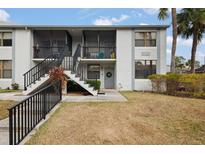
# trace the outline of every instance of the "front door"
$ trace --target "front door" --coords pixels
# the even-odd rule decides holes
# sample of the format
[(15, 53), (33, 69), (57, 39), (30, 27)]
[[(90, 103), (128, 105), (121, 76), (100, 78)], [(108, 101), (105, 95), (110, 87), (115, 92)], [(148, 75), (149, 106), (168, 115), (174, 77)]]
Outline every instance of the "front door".
[(105, 73), (104, 80), (105, 78), (104, 87), (107, 89), (114, 89), (114, 68), (105, 68)]

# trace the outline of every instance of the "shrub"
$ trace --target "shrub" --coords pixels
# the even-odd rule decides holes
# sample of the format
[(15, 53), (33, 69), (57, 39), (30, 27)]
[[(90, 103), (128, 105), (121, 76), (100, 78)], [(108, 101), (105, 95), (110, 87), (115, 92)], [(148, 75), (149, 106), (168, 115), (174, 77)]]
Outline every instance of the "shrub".
[(94, 87), (95, 90), (100, 90), (101, 82), (97, 80), (87, 80), (86, 83)]
[(19, 84), (15, 83), (11, 84), (12, 89), (14, 90), (18, 90), (19, 88)]
[(165, 91), (166, 91), (166, 76), (165, 75), (153, 74), (148, 77), (151, 81), (152, 85), (152, 90), (155, 92), (161, 93)]
[(49, 72), (49, 76), (51, 81), (61, 80), (59, 81), (61, 81), (62, 91), (64, 89), (66, 85), (66, 81), (67, 81), (65, 76), (64, 73), (64, 69), (61, 67), (56, 67), (52, 68)]
[(166, 87), (167, 89), (166, 90), (167, 94), (171, 95), (175, 95), (177, 90), (178, 88), (179, 90), (179, 82), (180, 74), (167, 74), (166, 77)]
[(183, 87), (184, 87), (185, 91), (194, 92), (201, 92), (205, 91), (205, 74), (182, 74), (179, 80), (179, 81)]
[[(163, 90), (167, 93), (165, 94), (173, 95), (189, 97), (205, 98), (205, 74), (172, 74), (162, 75), (158, 75), (154, 74), (156, 75), (150, 75), (149, 78), (151, 80), (152, 84), (152, 88), (154, 92), (156, 92), (161, 93)], [(165, 89), (162, 89), (162, 87), (165, 87)]]

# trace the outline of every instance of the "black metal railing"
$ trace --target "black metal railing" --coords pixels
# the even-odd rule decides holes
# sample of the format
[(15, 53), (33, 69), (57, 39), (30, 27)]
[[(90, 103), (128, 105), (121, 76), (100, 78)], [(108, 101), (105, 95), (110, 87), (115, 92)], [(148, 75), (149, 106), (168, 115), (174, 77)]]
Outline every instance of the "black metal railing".
[(60, 102), (62, 98), (61, 87), (61, 81), (56, 81), (44, 88), (34, 94), (28, 98), (27, 98), (9, 109), (9, 143), (10, 145), (14, 145), (18, 144), (26, 137), (28, 133), (32, 131), (32, 130), (40, 121), (46, 117), (47, 113), (49, 113), (54, 106)]
[(116, 57), (116, 48), (114, 47), (84, 47), (86, 46), (82, 47), (83, 49), (83, 57), (81, 58), (90, 59), (115, 59)]
[(46, 75), (44, 74), (48, 74), (49, 70), (56, 66), (59, 66), (61, 63), (61, 56), (58, 54), (54, 54), (56, 55), (52, 55), (46, 58), (41, 62), (32, 68), (23, 75), (24, 77), (24, 90), (27, 90), (27, 87), (34, 83), (42, 77)]
[(78, 59), (81, 55), (81, 48), (80, 44), (79, 44), (76, 49), (75, 54), (73, 56), (65, 57), (64, 58), (61, 65), (64, 69), (65, 70), (69, 70), (72, 72), (70, 73), (75, 73), (76, 77), (80, 77), (80, 80), (85, 80), (85, 74), (84, 76), (85, 72), (83, 71), (85, 71), (83, 67), (82, 67), (80, 63), (78, 63)]
[(33, 58), (38, 58), (43, 59), (49, 56), (57, 54), (65, 54), (66, 56), (70, 56), (71, 54), (71, 52), (69, 52), (68, 46), (60, 46), (56, 47), (52, 46), (34, 46), (33, 49), (34, 53), (33, 51)]

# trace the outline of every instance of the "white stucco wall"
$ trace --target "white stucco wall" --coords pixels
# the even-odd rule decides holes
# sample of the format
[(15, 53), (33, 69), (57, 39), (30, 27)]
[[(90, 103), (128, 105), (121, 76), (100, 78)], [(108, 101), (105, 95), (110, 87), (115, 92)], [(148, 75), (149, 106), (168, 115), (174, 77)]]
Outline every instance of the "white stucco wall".
[(118, 90), (133, 90), (134, 84), (133, 86), (134, 76), (134, 55), (134, 51), (133, 53), (134, 47), (134, 43), (133, 34), (134, 34), (132, 30), (117, 30), (116, 35), (116, 86)]
[(137, 47), (133, 48), (135, 49), (135, 59), (140, 60), (157, 60), (157, 47)]
[(0, 60), (12, 60), (12, 47), (0, 47)]
[(167, 70), (166, 69), (166, 30), (160, 30), (158, 31), (157, 40), (157, 74), (166, 74)]
[[(12, 47), (0, 46), (0, 60), (12, 60)], [(5, 89), (9, 87), (10, 89), (11, 87), (12, 82), (12, 78), (10, 79), (4, 78), (0, 78), (0, 88)], [(12, 32), (12, 30), (0, 30), (2, 32)], [(13, 61), (12, 64), (13, 66)]]
[[(157, 43), (156, 47), (135, 47), (135, 60), (157, 60), (157, 74), (166, 74), (167, 70), (166, 69), (166, 30), (161, 30), (157, 31)], [(134, 89), (140, 91), (151, 91), (152, 89), (152, 85), (150, 80), (148, 79), (135, 79), (134, 82), (135, 82), (135, 86)]]
[(152, 89), (151, 81), (148, 79), (135, 79), (135, 90), (140, 91), (151, 91)]
[(23, 89), (23, 74), (29, 70), (30, 68), (30, 63), (32, 58), (31, 55), (31, 47), (32, 49), (31, 40), (31, 31), (29, 30), (15, 30), (14, 35), (14, 41), (13, 56), (14, 68), (13, 73), (14, 71), (13, 78), (14, 82), (19, 84), (20, 85), (20, 89)]
[(11, 88), (12, 80), (13, 79), (0, 79), (0, 87), (1, 89), (5, 89), (9, 87), (10, 88)]
[[(0, 60), (12, 60), (12, 47), (0, 47)], [(4, 89), (8, 87), (11, 88), (12, 79), (8, 79), (0, 78), (0, 88)], [(13, 66), (13, 61), (12, 64)]]

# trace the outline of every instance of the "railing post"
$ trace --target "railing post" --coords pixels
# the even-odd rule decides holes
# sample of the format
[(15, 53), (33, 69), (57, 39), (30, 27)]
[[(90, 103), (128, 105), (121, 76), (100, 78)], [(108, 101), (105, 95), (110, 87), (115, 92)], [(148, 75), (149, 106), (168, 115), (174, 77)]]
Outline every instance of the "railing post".
[(83, 47), (81, 45), (80, 50), (81, 48), (80, 53), (80, 57), (83, 58), (83, 53), (84, 55), (83, 51)]
[(42, 92), (43, 96), (43, 117), (45, 120), (46, 116), (46, 92), (44, 91)]
[(59, 80), (60, 84), (59, 88), (60, 94), (60, 100), (62, 100), (62, 84), (61, 80)]
[(13, 122), (12, 109), (9, 109), (9, 144), (12, 145), (13, 145)]

